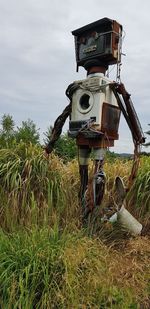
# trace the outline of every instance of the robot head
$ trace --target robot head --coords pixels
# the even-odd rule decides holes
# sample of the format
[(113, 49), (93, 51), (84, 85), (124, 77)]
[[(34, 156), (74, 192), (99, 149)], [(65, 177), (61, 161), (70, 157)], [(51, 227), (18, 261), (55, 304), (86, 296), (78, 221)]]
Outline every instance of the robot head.
[(93, 66), (99, 66), (103, 67), (108, 68), (108, 65), (115, 64), (121, 61), (121, 45), (122, 31), (122, 27), (117, 21), (106, 18), (104, 18), (92, 23), (71, 32), (75, 38), (75, 51), (76, 53), (77, 71), (79, 66), (83, 66), (87, 70)]

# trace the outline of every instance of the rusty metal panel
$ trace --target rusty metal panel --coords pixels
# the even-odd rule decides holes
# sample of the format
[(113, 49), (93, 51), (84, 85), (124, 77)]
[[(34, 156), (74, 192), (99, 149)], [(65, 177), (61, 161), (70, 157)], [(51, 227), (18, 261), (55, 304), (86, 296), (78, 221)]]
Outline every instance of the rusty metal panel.
[(102, 132), (106, 134), (109, 139), (114, 139), (114, 140), (118, 139), (118, 130), (119, 126), (120, 116), (121, 111), (120, 111), (119, 107), (109, 104), (104, 102), (103, 104), (102, 111), (102, 119), (101, 128)]

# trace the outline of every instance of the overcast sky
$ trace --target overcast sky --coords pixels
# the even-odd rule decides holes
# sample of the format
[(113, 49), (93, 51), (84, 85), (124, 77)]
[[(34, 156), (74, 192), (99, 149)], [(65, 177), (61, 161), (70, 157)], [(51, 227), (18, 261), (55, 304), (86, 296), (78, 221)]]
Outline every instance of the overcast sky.
[[(40, 130), (41, 136), (46, 130), (48, 126), (53, 124), (56, 118), (62, 111), (68, 103), (67, 99), (64, 94), (67, 87), (72, 81), (85, 78), (86, 74), (85, 70), (81, 68), (78, 74), (76, 68), (74, 46), (74, 41), (71, 31), (101, 18), (106, 17), (116, 20), (122, 24), (126, 34), (123, 44), (123, 52), (127, 55), (122, 60), (122, 69), (121, 78), (127, 89), (131, 94), (134, 105), (138, 114), (144, 131), (148, 130), (148, 123), (150, 123), (150, 44), (149, 36), (150, 30), (150, 20), (149, 16), (150, 8), (150, 0), (107, 0), (103, 1), (99, 0), (31, 0), (0, 0), (0, 113), (0, 118), (4, 113), (12, 115), (17, 126), (21, 125), (22, 120), (32, 119)], [(121, 119), (120, 128), (120, 139), (112, 150), (119, 152), (131, 152), (133, 149), (131, 135), (123, 119)], [(65, 128), (67, 131), (67, 123)]]

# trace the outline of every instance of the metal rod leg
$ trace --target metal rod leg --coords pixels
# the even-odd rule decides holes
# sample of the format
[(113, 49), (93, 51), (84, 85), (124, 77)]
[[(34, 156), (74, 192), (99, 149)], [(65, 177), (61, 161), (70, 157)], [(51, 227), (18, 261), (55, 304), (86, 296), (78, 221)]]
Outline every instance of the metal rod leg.
[(79, 196), (81, 200), (84, 198), (84, 195), (87, 188), (88, 182), (88, 165), (79, 165), (80, 181), (80, 191)]
[(94, 197), (94, 204), (95, 206), (99, 206), (101, 204), (103, 197), (105, 189), (105, 175), (102, 168), (103, 164), (102, 162), (96, 160), (95, 163), (95, 172), (93, 185)]

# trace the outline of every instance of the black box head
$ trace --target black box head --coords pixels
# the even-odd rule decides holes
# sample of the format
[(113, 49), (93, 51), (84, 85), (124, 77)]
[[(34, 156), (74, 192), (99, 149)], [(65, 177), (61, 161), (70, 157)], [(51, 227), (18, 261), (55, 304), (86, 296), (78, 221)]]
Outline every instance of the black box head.
[(99, 66), (108, 67), (108, 65), (115, 64), (121, 61), (121, 51), (122, 27), (117, 21), (106, 18), (104, 18), (72, 31), (75, 38), (75, 47), (77, 67), (82, 66), (86, 69), (92, 66)]

